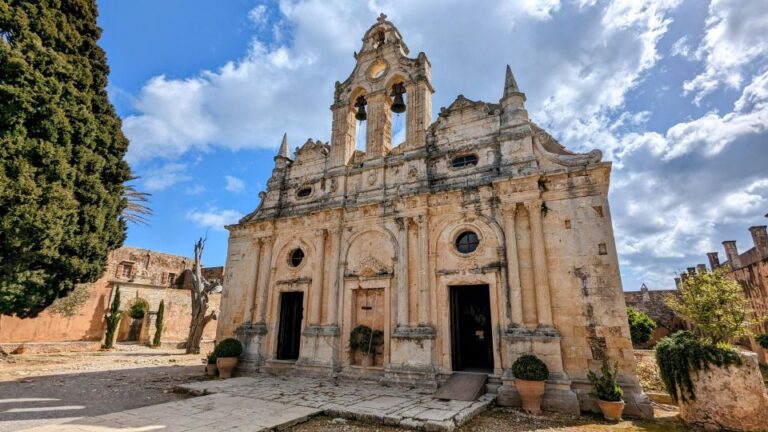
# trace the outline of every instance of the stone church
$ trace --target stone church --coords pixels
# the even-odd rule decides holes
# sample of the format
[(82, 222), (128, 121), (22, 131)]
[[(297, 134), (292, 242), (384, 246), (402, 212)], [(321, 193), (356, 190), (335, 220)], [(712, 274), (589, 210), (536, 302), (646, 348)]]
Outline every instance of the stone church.
[[(597, 149), (585, 154), (573, 154), (527, 117), (525, 93), (521, 92), (509, 67), (499, 103), (473, 101), (461, 95), (433, 121), (431, 63), (423, 52), (412, 59), (399, 31), (383, 14), (364, 35), (353, 71), (345, 81), (335, 83), (330, 144), (310, 139), (291, 155), (284, 136), (266, 189), (256, 210), (228, 228), (230, 232), (225, 281), (217, 339), (235, 335), (246, 345), (240, 370), (327, 376), (436, 387), (458, 370), (488, 374), (488, 390), (498, 392), (498, 404), (520, 404), (510, 368), (517, 356), (534, 352), (550, 369), (543, 408), (574, 413), (594, 408), (585, 374), (606, 359), (619, 362), (628, 415), (652, 416), (651, 406), (637, 381), (607, 197), (611, 166)], [(361, 324), (373, 330), (367, 356), (349, 342)], [(392, 146), (393, 119), (404, 125), (405, 141)], [(355, 150), (358, 134), (365, 142), (365, 151)]]

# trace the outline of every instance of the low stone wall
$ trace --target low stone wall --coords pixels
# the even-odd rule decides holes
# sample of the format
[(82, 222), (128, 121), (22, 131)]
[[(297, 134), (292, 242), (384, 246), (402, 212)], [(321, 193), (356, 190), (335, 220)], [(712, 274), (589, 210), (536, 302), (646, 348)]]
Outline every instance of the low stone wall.
[(709, 430), (762, 431), (768, 430), (768, 396), (758, 365), (756, 353), (742, 351), (743, 365), (733, 365), (723, 368), (712, 366), (708, 369), (696, 372), (692, 377), (695, 400), (684, 401), (678, 396), (681, 416), (688, 423)]

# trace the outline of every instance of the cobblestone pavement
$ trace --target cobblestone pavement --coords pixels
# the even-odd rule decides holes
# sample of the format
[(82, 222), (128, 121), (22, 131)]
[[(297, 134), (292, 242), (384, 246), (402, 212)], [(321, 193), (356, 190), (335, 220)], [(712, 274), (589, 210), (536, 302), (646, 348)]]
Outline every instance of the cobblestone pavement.
[(396, 387), (387, 387), (375, 384), (347, 383), (337, 383), (330, 380), (287, 377), (278, 377), (262, 374), (251, 377), (243, 377), (224, 380), (183, 384), (177, 387), (193, 394), (218, 394), (222, 393), (262, 401), (283, 403), (292, 406), (312, 408), (329, 416), (355, 419), (380, 424), (424, 430), (440, 430), (449, 431), (465, 423), (479, 413), (487, 409), (493, 402), (495, 395), (486, 394), (474, 402), (460, 401), (446, 401), (434, 399), (431, 390)]

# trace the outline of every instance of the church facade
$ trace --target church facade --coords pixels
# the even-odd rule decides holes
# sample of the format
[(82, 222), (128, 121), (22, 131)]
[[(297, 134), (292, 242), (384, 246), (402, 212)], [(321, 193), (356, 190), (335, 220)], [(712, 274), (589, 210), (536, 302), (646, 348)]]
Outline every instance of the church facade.
[[(436, 386), (455, 371), (486, 372), (499, 404), (519, 405), (510, 365), (522, 354), (533, 353), (546, 362), (550, 371), (543, 408), (574, 413), (594, 408), (585, 373), (598, 369), (603, 359), (619, 362), (628, 415), (652, 416), (650, 404), (637, 381), (607, 197), (611, 166), (598, 150), (574, 155), (528, 118), (525, 100), (508, 66), (501, 101), (492, 104), (459, 97), (432, 122), (431, 64), (423, 52), (412, 59), (398, 29), (383, 16), (365, 33), (352, 75), (335, 86), (331, 142), (309, 140), (291, 155), (284, 136), (267, 188), (257, 209), (229, 228), (230, 237), (217, 339), (236, 335), (245, 344), (241, 370), (382, 380), (386, 382)], [(405, 141), (392, 146), (392, 119), (404, 122)], [(356, 150), (355, 138), (365, 121), (365, 151)], [(360, 336), (369, 346), (360, 348)]]

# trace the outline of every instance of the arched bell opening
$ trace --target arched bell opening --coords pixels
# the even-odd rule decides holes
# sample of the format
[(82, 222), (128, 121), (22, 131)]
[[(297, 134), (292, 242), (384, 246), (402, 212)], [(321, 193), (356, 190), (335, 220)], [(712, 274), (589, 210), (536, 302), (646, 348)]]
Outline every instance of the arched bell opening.
[(366, 147), (367, 124), (368, 118), (368, 95), (366, 90), (361, 87), (352, 92), (349, 101), (351, 117), (351, 124), (350, 128), (354, 142), (354, 149), (365, 151)]
[(406, 139), (407, 119), (408, 93), (406, 85), (406, 78), (398, 74), (390, 78), (386, 88), (387, 95), (389, 96), (391, 101), (389, 107), (391, 119), (391, 143), (392, 147), (405, 143)]

